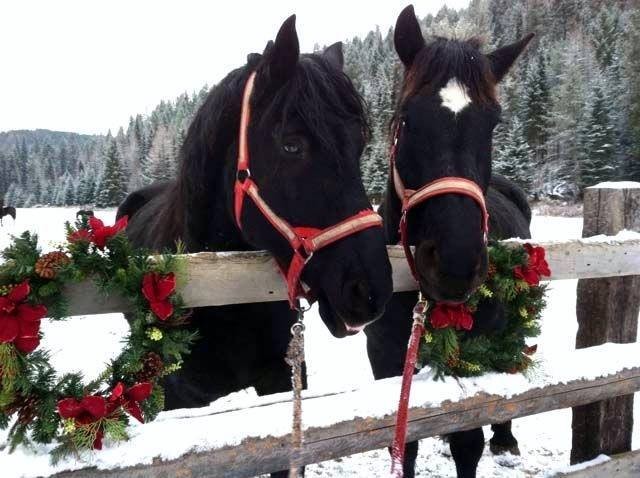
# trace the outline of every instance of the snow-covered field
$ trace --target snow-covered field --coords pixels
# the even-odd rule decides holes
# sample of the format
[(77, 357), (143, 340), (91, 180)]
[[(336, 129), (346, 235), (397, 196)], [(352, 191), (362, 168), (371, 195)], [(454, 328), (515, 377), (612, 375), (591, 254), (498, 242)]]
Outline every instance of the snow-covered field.
[[(514, 433), (520, 442), (521, 456), (493, 456), (486, 447), (477, 472), (480, 477), (542, 477), (551, 475), (567, 466), (571, 442), (571, 410), (561, 410), (514, 420)], [(55, 366), (62, 371), (81, 369), (89, 377), (100, 371), (105, 361), (119, 352), (119, 340), (126, 331), (126, 324), (119, 314), (110, 314), (87, 320), (78, 317), (54, 325), (43, 323), (45, 338), (42, 345), (53, 352)], [(364, 334), (339, 340), (332, 337), (324, 327), (315, 308), (307, 316), (307, 359), (311, 392), (352, 388), (369, 383), (373, 380), (366, 357)], [(553, 281), (549, 290), (549, 304), (544, 316), (541, 336), (538, 340), (538, 355), (548, 360), (561, 362), (568, 351), (573, 350), (577, 325), (575, 319), (575, 281)], [(38, 231), (45, 250), (64, 238), (63, 224), (64, 220), (73, 220), (75, 209), (43, 208), (39, 209), (19, 209), (17, 222), (6, 218), (0, 232), (0, 248), (6, 247), (10, 234), (17, 234), (26, 229)], [(368, 477), (387, 476), (389, 462), (386, 450), (379, 450), (306, 467), (308, 477)], [(423, 477), (442, 477), (455, 476), (455, 470), (446, 445), (436, 438), (421, 440), (417, 475)], [(3, 478), (36, 475), (46, 473), (48, 458), (36, 451), (20, 449), (11, 455), (0, 449), (0, 465)], [(580, 237), (581, 218), (534, 217), (533, 234), (535, 239), (562, 239)], [(96, 211), (97, 216), (109, 223), (113, 221), (114, 210)], [(70, 336), (86, 336), (101, 337), (96, 341), (69, 340)], [(634, 447), (638, 447), (639, 427), (634, 429)], [(0, 445), (4, 440), (5, 432), (0, 432)], [(491, 435), (487, 426), (485, 433), (487, 441)]]

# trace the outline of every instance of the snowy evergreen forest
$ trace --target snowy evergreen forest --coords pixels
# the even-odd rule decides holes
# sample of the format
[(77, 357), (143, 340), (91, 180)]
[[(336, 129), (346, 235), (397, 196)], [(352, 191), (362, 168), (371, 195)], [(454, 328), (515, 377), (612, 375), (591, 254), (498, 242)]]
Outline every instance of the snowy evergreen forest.
[[(494, 166), (496, 170), (516, 180), (534, 197), (579, 199), (582, 188), (600, 181), (622, 179), (640, 181), (640, 5), (634, 0), (473, 0), (467, 9), (459, 11), (444, 8), (435, 16), (430, 15), (422, 20), (425, 34), (461, 37), (479, 36), (484, 39), (486, 51), (512, 41), (531, 31), (538, 36), (502, 85), (500, 93), (503, 110), (503, 122), (496, 131), (494, 145)], [(198, 93), (180, 95), (175, 101), (161, 102), (149, 116), (136, 115), (114, 135), (92, 136), (42, 130), (0, 132), (0, 194), (4, 193), (5, 202), (16, 206), (53, 205), (115, 206), (130, 191), (155, 180), (169, 178), (174, 174), (181, 144), (190, 120), (209, 90), (205, 85)], [(385, 189), (387, 171), (388, 125), (394, 109), (396, 92), (401, 78), (400, 66), (393, 49), (393, 33), (376, 30), (345, 43), (345, 68), (368, 104), (372, 136), (362, 160), (362, 169), (367, 191), (377, 200)]]

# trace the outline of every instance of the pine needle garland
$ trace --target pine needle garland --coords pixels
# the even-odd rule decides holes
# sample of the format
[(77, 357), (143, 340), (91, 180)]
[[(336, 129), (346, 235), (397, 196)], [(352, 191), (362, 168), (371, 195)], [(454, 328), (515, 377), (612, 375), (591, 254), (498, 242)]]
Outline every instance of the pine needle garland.
[(531, 268), (534, 252), (541, 256), (541, 268), (549, 268), (544, 259), (544, 251), (540, 248), (533, 248), (529, 246), (509, 246), (494, 242), (489, 248), (489, 260), (491, 273), (484, 284), (480, 286), (464, 306), (473, 313), (484, 307), (497, 305), (504, 312), (504, 328), (477, 334), (472, 330), (457, 330), (453, 327), (434, 328), (428, 320), (419, 353), (419, 367), (428, 365), (434, 369), (437, 379), (447, 375), (460, 377), (481, 375), (491, 371), (515, 373), (524, 373), (536, 363), (530, 356), (535, 352), (535, 347), (527, 347), (526, 339), (537, 337), (540, 332), (540, 318), (545, 305), (545, 294), (546, 286), (538, 283), (528, 283), (513, 272), (519, 268)]
[(14, 421), (8, 435), (10, 451), (20, 444), (58, 442), (50, 455), (53, 463), (70, 454), (81, 455), (83, 451), (101, 447), (103, 438), (112, 441), (127, 440), (127, 425), (131, 416), (147, 421), (153, 420), (164, 407), (164, 392), (158, 381), (164, 376), (179, 370), (184, 356), (189, 353), (197, 334), (183, 326), (189, 322), (189, 316), (175, 287), (184, 275), (184, 264), (174, 255), (164, 255), (151, 258), (149, 251), (134, 248), (120, 231), (126, 224), (126, 220), (105, 227), (100, 220), (81, 216), (74, 225), (65, 223), (68, 240), (55, 251), (44, 255), (40, 253), (37, 236), (27, 232), (13, 238), (12, 242), (0, 255), (0, 306), (0, 321), (21, 321), (17, 305), (31, 313), (31, 321), (35, 312), (52, 320), (64, 320), (67, 316), (67, 301), (63, 293), (65, 285), (91, 279), (102, 294), (123, 296), (133, 305), (129, 315), (130, 331), (123, 343), (122, 353), (110, 362), (96, 378), (87, 383), (79, 373), (58, 374), (51, 365), (48, 352), (38, 348), (41, 333), (19, 336), (0, 344), (0, 429), (5, 429)]

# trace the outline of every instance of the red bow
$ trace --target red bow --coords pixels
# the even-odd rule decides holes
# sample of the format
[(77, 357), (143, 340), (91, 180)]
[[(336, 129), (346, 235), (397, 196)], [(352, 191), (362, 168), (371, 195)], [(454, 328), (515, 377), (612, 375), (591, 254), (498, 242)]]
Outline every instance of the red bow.
[(121, 231), (126, 228), (128, 221), (128, 216), (123, 216), (112, 226), (104, 226), (104, 222), (95, 217), (89, 217), (89, 225), (91, 229), (92, 237), (94, 243), (99, 249), (103, 249), (105, 246), (107, 241)]
[(30, 287), (27, 279), (21, 283), (13, 287), (6, 296), (0, 296), (0, 343), (13, 343), (17, 350), (23, 353), (29, 353), (36, 349), (40, 342), (39, 331), (41, 319), (46, 316), (47, 310), (45, 306), (41, 305), (31, 305), (25, 302), (30, 292)]
[(526, 243), (524, 246), (528, 254), (528, 262), (527, 266), (516, 266), (514, 269), (514, 275), (516, 278), (524, 280), (529, 286), (538, 286), (542, 276), (549, 277), (551, 273), (549, 266), (545, 258), (545, 250), (541, 247), (536, 247)]
[(148, 301), (152, 310), (160, 320), (164, 321), (173, 314), (173, 306), (168, 298), (175, 290), (176, 283), (174, 274), (170, 273), (165, 275), (161, 275), (156, 272), (151, 272), (146, 274), (143, 278), (142, 290), (143, 294)]
[[(87, 425), (95, 422), (107, 416), (112, 410), (107, 406), (107, 402), (103, 397), (92, 395), (78, 400), (71, 398), (64, 399), (59, 401), (57, 406), (59, 415), (64, 418), (70, 418), (74, 419), (75, 423), (79, 425)], [(93, 448), (98, 450), (102, 449), (102, 441), (104, 434), (102, 427), (100, 427), (97, 432), (93, 444)]]
[(454, 327), (458, 330), (471, 330), (473, 323), (473, 317), (467, 306), (463, 304), (455, 305), (450, 305), (439, 303), (437, 303), (431, 313), (430, 318), (431, 325), (436, 329), (446, 328), (451, 326)]
[(151, 395), (152, 387), (151, 383), (145, 382), (136, 384), (125, 390), (121, 381), (114, 388), (109, 399), (110, 405), (115, 408), (120, 405), (132, 416), (142, 423), (144, 422), (139, 402), (146, 400)]
[(83, 242), (90, 242), (92, 237), (90, 232), (86, 229), (80, 229), (73, 232), (67, 236), (67, 240), (72, 243)]
[(67, 238), (69, 242), (75, 243), (78, 242), (93, 242), (100, 250), (104, 249), (107, 241), (127, 227), (128, 221), (128, 216), (123, 216), (112, 226), (105, 226), (102, 220), (95, 217), (90, 217), (89, 222), (90, 230), (84, 229), (80, 229), (69, 234)]

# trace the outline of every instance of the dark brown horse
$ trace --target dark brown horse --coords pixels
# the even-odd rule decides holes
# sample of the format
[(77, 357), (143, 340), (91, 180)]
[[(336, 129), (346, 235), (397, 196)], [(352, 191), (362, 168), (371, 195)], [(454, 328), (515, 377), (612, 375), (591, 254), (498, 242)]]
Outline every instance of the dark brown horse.
[[(514, 183), (491, 174), (491, 155), (493, 130), (500, 120), (501, 110), (496, 94), (496, 87), (531, 39), (532, 35), (488, 54), (481, 53), (478, 40), (465, 41), (436, 38), (426, 43), (411, 5), (403, 10), (397, 21), (394, 39), (396, 51), (405, 68), (405, 72), (393, 129), (399, 131), (395, 162), (401, 182), (407, 187), (414, 190), (445, 177), (457, 177), (472, 181), (482, 189), (490, 216), (489, 230), (491, 239), (515, 237), (528, 238), (531, 214), (525, 194)], [(464, 302), (487, 276), (487, 249), (482, 228), (483, 214), (477, 203), (468, 196), (446, 193), (423, 202), (408, 213), (408, 242), (415, 247), (415, 265), (421, 291), (429, 299), (453, 304)], [(365, 329), (369, 358), (376, 379), (401, 375), (411, 324), (411, 312), (416, 300), (416, 293), (399, 293), (394, 295), (381, 319)], [(476, 477), (476, 468), (484, 447), (483, 430), (478, 429), (450, 434), (450, 446), (459, 478)], [(485, 299), (475, 313), (472, 334), (489, 334), (504, 327), (504, 312), (500, 303)], [(391, 174), (382, 210), (389, 245), (399, 243), (398, 227), (402, 206)], [(493, 426), (492, 449), (516, 449), (518, 443), (510, 432), (511, 422)], [(404, 477), (413, 478), (419, 442), (408, 443), (405, 450)]]

